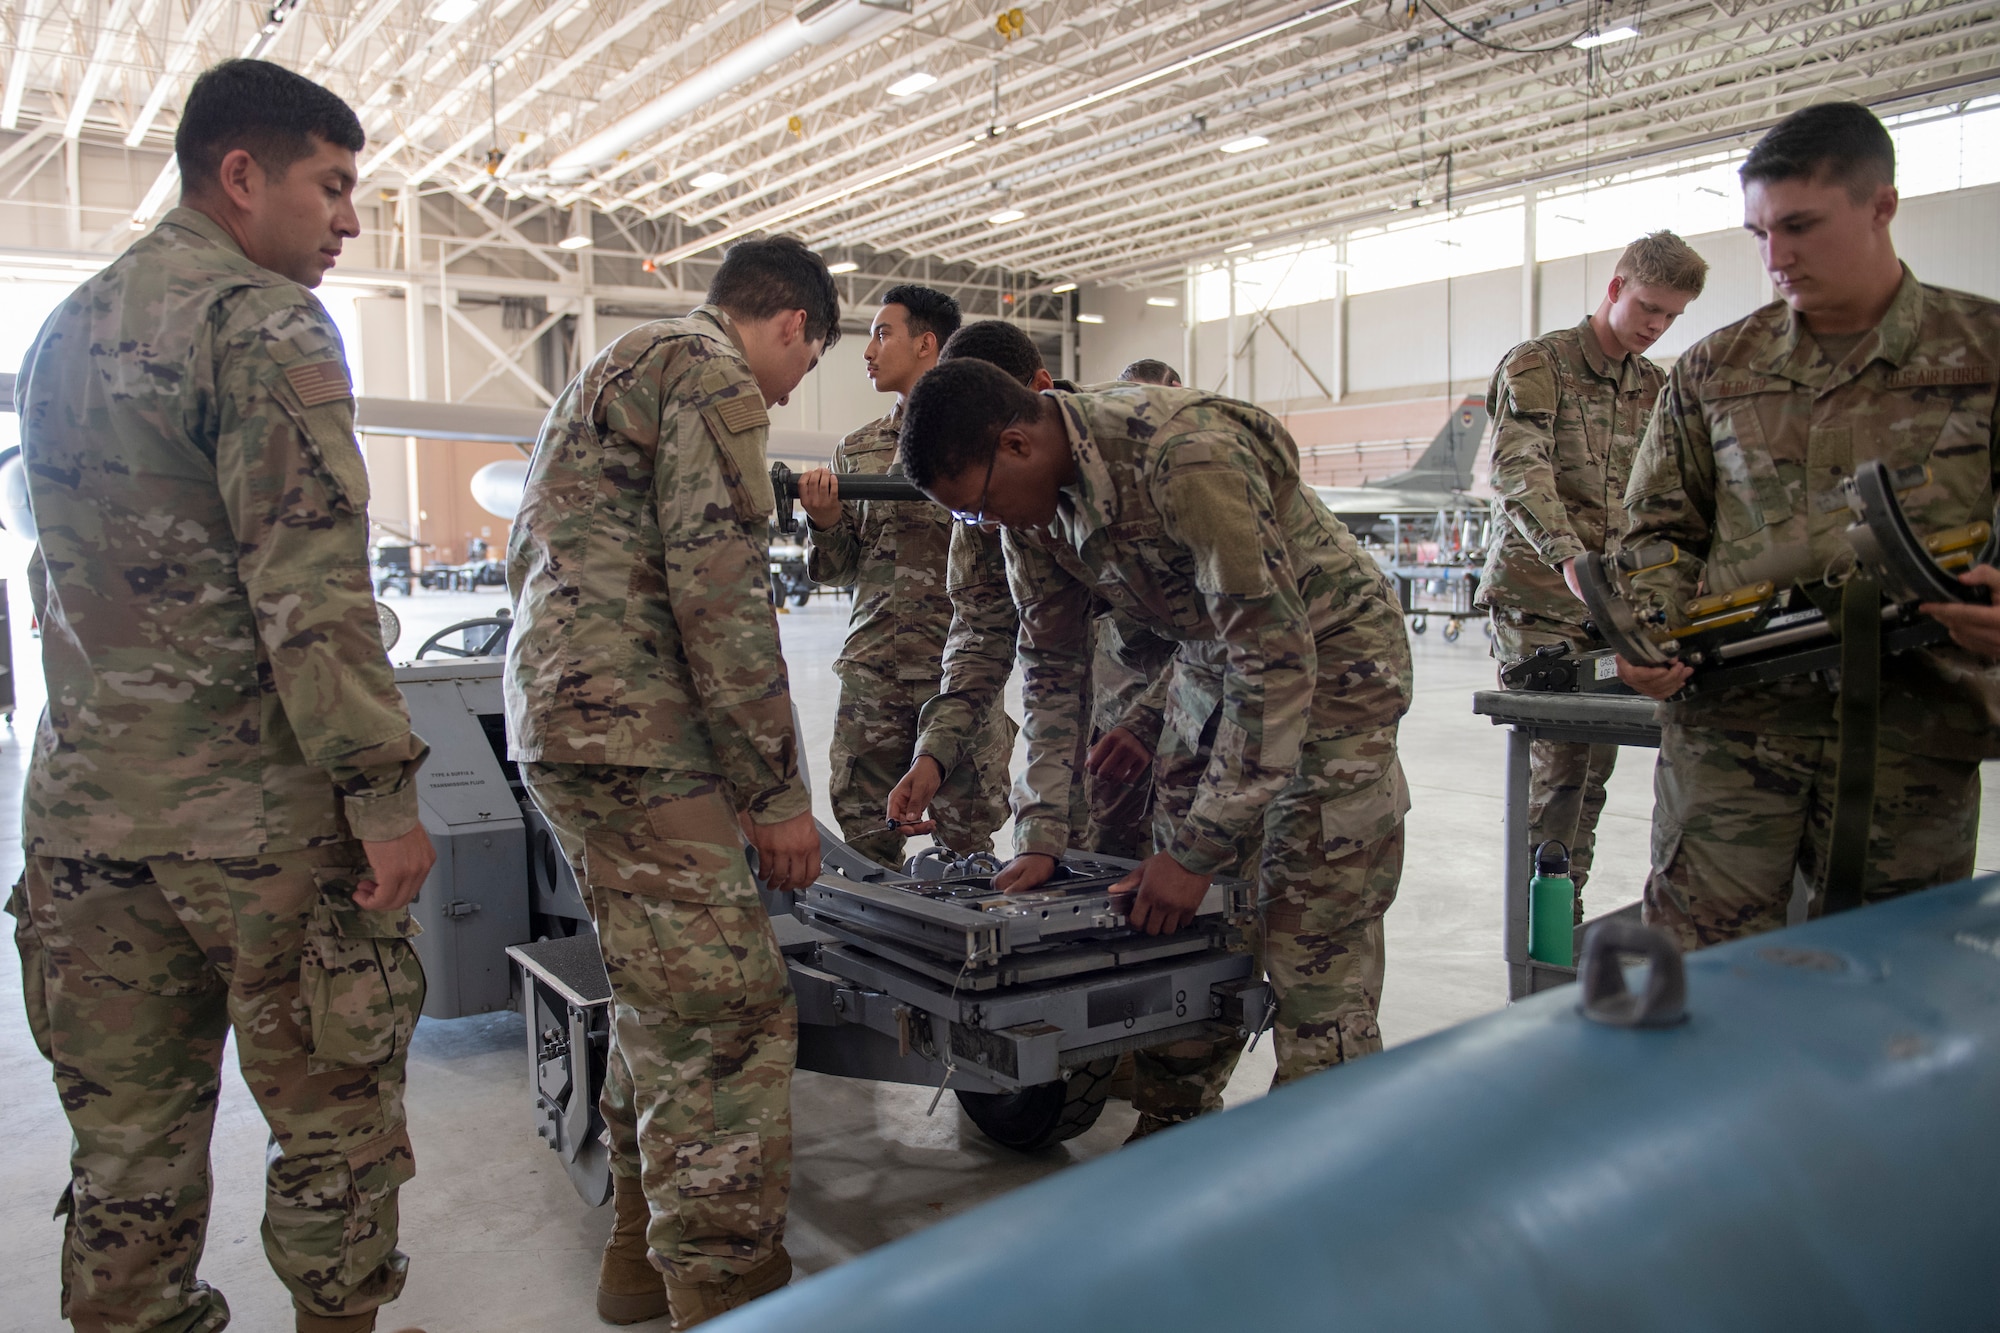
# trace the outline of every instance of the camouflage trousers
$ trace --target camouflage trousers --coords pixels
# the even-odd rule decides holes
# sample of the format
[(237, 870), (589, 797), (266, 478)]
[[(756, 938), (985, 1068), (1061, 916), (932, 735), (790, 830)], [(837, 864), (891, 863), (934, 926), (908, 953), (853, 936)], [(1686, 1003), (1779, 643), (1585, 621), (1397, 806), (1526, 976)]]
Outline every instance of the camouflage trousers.
[[(885, 826), (889, 793), (910, 767), (918, 739), (920, 710), (937, 692), (937, 681), (902, 681), (860, 668), (838, 667), (842, 683), (831, 749), (829, 795), (835, 817), (849, 846), (893, 870), (903, 866), (905, 836)], [(931, 806), (938, 822), (935, 840), (958, 853), (992, 850), (992, 835), (1008, 818), (1009, 767), (1018, 724), (997, 706), (974, 753), (948, 773)]]
[(557, 834), (591, 914), (612, 991), (612, 1028), (602, 1108), (615, 1174), (638, 1177), (649, 1203), (648, 1246), (656, 1266), (686, 1281), (713, 1281), (748, 1270), (773, 1254), (783, 1235), (791, 1171), (790, 1083), (797, 1052), (796, 1010), (782, 957), (750, 871), (733, 810), (715, 777), (634, 767), (532, 763), (521, 766), (529, 791)]
[(12, 901), (31, 1031), (49, 1061), (73, 1132), (71, 1182), (61, 1201), (63, 1316), (81, 1330), (221, 1330), (230, 1318), (223, 1295), (196, 1277), (210, 1212), (209, 1150), (226, 1036), (234, 1029), (242, 1075), (271, 1130), (262, 1236), (267, 1258), (299, 1310), (325, 1316), (360, 1315), (396, 1298), (403, 1288), (408, 1260), (397, 1248), (398, 1190), (415, 1171), (403, 1109), (405, 1062), (425, 991), (409, 913), (360, 910), (351, 899), (366, 862), (358, 842), (228, 860), (123, 862), (31, 856)]
[[(1261, 845), (1246, 847), (1226, 875), (1254, 866), (1259, 902), (1257, 921), (1245, 932), (1278, 1001), (1272, 1036), (1278, 1060), (1273, 1087), (1382, 1049), (1377, 1015), (1384, 975), (1383, 915), (1396, 897), (1403, 859), (1403, 819), (1409, 800), (1396, 752), (1395, 725), (1352, 737), (1306, 744), (1297, 776), (1266, 808)], [(1138, 1054), (1133, 1103), (1142, 1115), (1174, 1120), (1216, 1109), (1240, 1053), (1241, 1040), (1233, 1037), (1210, 1043), (1190, 1040)], [(1155, 840), (1166, 843), (1192, 803), (1220, 712), (1210, 718), (1203, 745), (1190, 747), (1173, 727), (1165, 729), (1156, 763)]]
[[(1596, 827), (1607, 798), (1606, 783), (1616, 763), (1619, 746), (1537, 740), (1530, 744), (1529, 844), (1532, 849), (1553, 838), (1569, 848), (1572, 879), (1577, 889), (1575, 919), (1579, 925), (1583, 919), (1583, 891), (1592, 866)], [(1590, 641), (1581, 628), (1510, 607), (1493, 607), (1493, 655), (1504, 665), (1519, 661), (1546, 644), (1566, 642), (1581, 650)]]
[[(1642, 908), (1645, 921), (1674, 935), (1684, 951), (1783, 928), (1798, 875), (1814, 887), (1809, 915), (1821, 912), (1839, 745), (1835, 738), (1769, 735), (1664, 724), (1656, 775), (1651, 867)], [(1880, 747), (1864, 894), (1870, 903), (1965, 878), (1972, 873), (1979, 821), (1980, 779), (1978, 762), (1920, 756)]]

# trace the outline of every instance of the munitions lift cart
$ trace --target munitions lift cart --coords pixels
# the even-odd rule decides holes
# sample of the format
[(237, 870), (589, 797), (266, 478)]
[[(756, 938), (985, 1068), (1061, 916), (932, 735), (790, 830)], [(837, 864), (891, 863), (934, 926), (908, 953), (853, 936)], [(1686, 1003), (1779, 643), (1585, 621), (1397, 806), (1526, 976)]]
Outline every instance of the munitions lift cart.
[[(1191, 926), (1171, 936), (1148, 936), (1125, 925), (1125, 901), (1109, 891), (1131, 862), (1072, 854), (1051, 883), (1033, 894), (1005, 895), (993, 890), (991, 857), (958, 863), (920, 857), (916, 875), (899, 875), (861, 857), (822, 828), (823, 876), (797, 896), (765, 895), (799, 1006), (801, 1069), (950, 1090), (980, 1130), (1007, 1147), (1035, 1149), (1088, 1130), (1102, 1108), (1112, 1065), (1127, 1051), (1194, 1036), (1261, 1032), (1274, 1006), (1235, 925), (1252, 908), (1249, 885), (1218, 879)], [(395, 672), (416, 729), (433, 749), (418, 779), (420, 815), (439, 853), (413, 911), (424, 931), (416, 941), (430, 984), (424, 1013), (441, 1019), (521, 1006), (536, 1129), (559, 1155), (581, 1196), (594, 1205), (609, 1197), (610, 1180), (597, 1105), (608, 1050), (610, 989), (572, 872), (506, 756), (499, 658), (463, 657), (411, 663)]]

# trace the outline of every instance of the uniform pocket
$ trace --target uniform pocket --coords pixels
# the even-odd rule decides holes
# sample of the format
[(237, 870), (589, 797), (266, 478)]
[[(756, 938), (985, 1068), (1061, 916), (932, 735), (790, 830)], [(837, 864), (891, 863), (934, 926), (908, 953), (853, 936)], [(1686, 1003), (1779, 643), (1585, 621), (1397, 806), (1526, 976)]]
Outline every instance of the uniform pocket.
[(44, 1057), (52, 1060), (51, 1026), (47, 998), (47, 952), (32, 921), (25, 890), (25, 875), (14, 884), (4, 909), (15, 918), (15, 940), (21, 966), (23, 997), (31, 1036)]
[(726, 906), (647, 898), (641, 904), (647, 916), (667, 1006), (677, 1018), (693, 1022), (743, 1021), (765, 1015), (782, 1006), (789, 992), (787, 971), (762, 905)]
[(761, 1140), (755, 1132), (682, 1142), (675, 1145), (675, 1182), (678, 1193), (684, 1198), (700, 1198), (762, 1188)]
[(1727, 541), (1740, 540), (1793, 516), (1791, 492), (1778, 473), (1756, 411), (1756, 399), (1748, 398), (1729, 403), (1713, 442), (1716, 489), (1716, 535)]
[(309, 1073), (318, 1074), (345, 1068), (380, 1066), (406, 1049), (424, 1000), (425, 978), (411, 940), (419, 931), (406, 909), (392, 912), (363, 910), (351, 901), (358, 872), (347, 867), (321, 867), (313, 871), (322, 893), (315, 903), (301, 960), (300, 993), (305, 1010)]

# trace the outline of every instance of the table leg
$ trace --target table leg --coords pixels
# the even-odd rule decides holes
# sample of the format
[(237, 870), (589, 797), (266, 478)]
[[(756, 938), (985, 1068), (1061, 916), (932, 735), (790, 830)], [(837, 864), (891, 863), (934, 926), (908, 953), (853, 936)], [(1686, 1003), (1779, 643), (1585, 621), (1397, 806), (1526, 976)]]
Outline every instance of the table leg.
[(1531, 877), (1529, 835), (1530, 736), (1524, 727), (1508, 728), (1503, 825), (1503, 952), (1508, 968), (1508, 1000), (1521, 999), (1530, 993), (1528, 958), (1529, 936), (1529, 884)]

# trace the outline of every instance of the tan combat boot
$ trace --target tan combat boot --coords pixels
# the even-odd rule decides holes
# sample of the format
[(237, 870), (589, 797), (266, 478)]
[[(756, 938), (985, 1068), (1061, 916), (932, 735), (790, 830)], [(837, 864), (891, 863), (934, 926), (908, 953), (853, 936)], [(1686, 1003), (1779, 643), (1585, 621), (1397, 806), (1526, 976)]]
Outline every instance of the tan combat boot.
[(602, 1255), (596, 1302), (597, 1313), (604, 1322), (622, 1325), (653, 1319), (669, 1312), (667, 1289), (662, 1275), (649, 1261), (646, 1235), (650, 1212), (639, 1178), (614, 1174), (615, 1225)]
[(682, 1282), (669, 1274), (666, 1283), (671, 1303), (671, 1329), (679, 1333), (786, 1286), (792, 1276), (792, 1261), (781, 1243), (772, 1255), (745, 1273), (709, 1282)]

